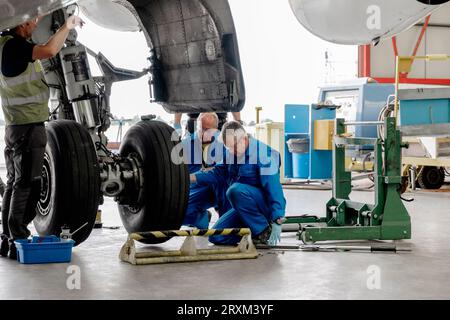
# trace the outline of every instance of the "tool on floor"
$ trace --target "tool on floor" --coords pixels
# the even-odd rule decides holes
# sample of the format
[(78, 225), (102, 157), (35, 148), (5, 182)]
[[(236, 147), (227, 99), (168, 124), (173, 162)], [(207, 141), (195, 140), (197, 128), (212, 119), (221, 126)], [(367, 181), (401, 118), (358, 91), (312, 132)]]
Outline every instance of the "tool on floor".
[(118, 226), (102, 226), (103, 229), (116, 230), (118, 230), (122, 227)]
[(406, 248), (398, 248), (394, 243), (393, 245), (389, 244), (381, 244), (383, 245), (359, 246), (328, 246), (308, 245), (300, 246), (300, 250), (304, 251), (315, 252), (328, 252), (332, 251), (337, 252), (359, 251), (366, 252), (389, 252), (393, 253), (402, 252), (410, 252), (413, 250)]
[(279, 245), (275, 246), (263, 245), (256, 245), (256, 249), (269, 250), (297, 250), (311, 252), (346, 252), (351, 251), (374, 252), (390, 252), (394, 253), (401, 252), (410, 252), (413, 250), (406, 248), (399, 248), (394, 244), (379, 244), (381, 245), (361, 246), (343, 246), (331, 245), (327, 246), (311, 245)]
[(299, 250), (301, 246), (299, 245), (278, 245), (274, 246), (263, 244), (259, 244), (255, 245), (256, 249), (267, 250)]
[[(287, 218), (285, 224), (293, 224), (302, 225), (298, 237), (306, 244), (311, 244), (318, 241), (337, 240), (398, 240), (411, 238), (411, 224), (410, 217), (400, 197), (400, 191), (402, 182), (401, 169), (401, 156), (402, 148), (406, 148), (407, 144), (402, 144), (401, 135), (396, 124), (396, 118), (389, 117), (383, 122), (347, 122), (343, 119), (336, 119), (333, 146), (333, 198), (326, 204), (326, 217), (321, 218), (307, 217), (301, 217)], [(375, 205), (351, 201), (349, 197), (352, 190), (351, 172), (347, 171), (345, 163), (346, 153), (346, 148), (356, 146), (363, 148), (369, 146), (374, 147), (374, 167)], [(383, 138), (350, 138), (345, 135), (348, 126), (382, 126)]]
[(73, 232), (71, 234), (70, 229), (70, 227), (66, 225), (65, 224), (62, 228), (61, 227), (62, 231), (60, 235), (61, 240), (69, 240), (73, 238), (71, 237), (83, 228), (88, 225), (88, 222), (86, 222), (86, 223)]
[[(200, 230), (201, 229), (190, 230), (159, 231), (135, 233), (130, 234), (126, 243), (122, 246), (119, 257), (123, 261), (136, 265), (159, 264), (170, 263), (220, 260), (253, 259), (258, 257), (258, 253), (252, 241), (250, 229), (244, 228), (242, 229), (210, 229)], [(167, 251), (157, 251), (137, 252), (135, 245), (135, 241), (146, 240), (153, 240), (174, 237), (187, 237), (179, 250)], [(198, 249), (196, 245), (195, 237), (206, 237), (215, 235), (230, 236), (242, 236), (241, 240), (237, 246), (224, 248), (216, 247), (212, 249)]]

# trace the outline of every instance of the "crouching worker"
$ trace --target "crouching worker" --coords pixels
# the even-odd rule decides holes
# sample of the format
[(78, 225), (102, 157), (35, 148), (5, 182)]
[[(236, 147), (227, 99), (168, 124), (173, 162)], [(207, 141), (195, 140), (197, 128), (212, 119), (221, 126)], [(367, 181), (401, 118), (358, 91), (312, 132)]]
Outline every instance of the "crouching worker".
[[(279, 175), (280, 161), (279, 153), (263, 143), (250, 137), (239, 122), (232, 121), (224, 125), (221, 135), (227, 150), (224, 160), (227, 162), (216, 165), (211, 171), (198, 173), (191, 175), (191, 181), (201, 185), (228, 185), (226, 195), (231, 205), (231, 209), (221, 216), (213, 228), (217, 229), (238, 228), (250, 228), (255, 243), (275, 245), (279, 242), (281, 233), (281, 225), (284, 219), (286, 202), (284, 197)], [(231, 245), (240, 242), (240, 236), (213, 236), (208, 240), (215, 244)]]
[[(185, 160), (188, 164), (190, 174), (209, 170), (214, 167), (217, 163), (222, 161), (225, 150), (224, 146), (219, 140), (220, 132), (218, 129), (219, 121), (218, 116), (214, 113), (201, 113), (197, 121), (197, 131), (192, 135), (189, 134), (183, 141), (183, 148)], [(196, 183), (191, 183), (188, 205), (183, 223), (183, 229), (195, 228), (202, 229), (208, 229), (211, 216), (207, 209), (216, 208), (220, 216), (229, 210), (230, 206), (226, 198), (226, 186), (222, 184), (206, 184), (200, 185)]]

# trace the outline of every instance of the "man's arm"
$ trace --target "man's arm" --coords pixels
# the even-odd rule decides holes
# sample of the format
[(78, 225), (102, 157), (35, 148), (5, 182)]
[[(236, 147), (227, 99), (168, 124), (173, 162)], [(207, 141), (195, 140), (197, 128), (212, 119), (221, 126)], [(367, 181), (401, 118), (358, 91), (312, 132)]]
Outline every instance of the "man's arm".
[(199, 184), (204, 185), (212, 185), (226, 182), (228, 174), (228, 166), (225, 164), (217, 164), (215, 167), (208, 171), (203, 171), (195, 173), (190, 175), (190, 182)]
[[(280, 158), (278, 153), (272, 150), (271, 159), (272, 163), (268, 166), (276, 166), (277, 170), (260, 170), (260, 181), (262, 186), (264, 190), (272, 210), (271, 215), (271, 221), (275, 221), (281, 218), (284, 218), (285, 214), (286, 202), (280, 180), (279, 168)], [(267, 168), (267, 165), (262, 168)]]
[(71, 30), (77, 27), (77, 26), (82, 27), (84, 23), (82, 19), (76, 16), (70, 16), (66, 21), (66, 23), (50, 38), (46, 44), (42, 45), (35, 45), (33, 49), (32, 60), (38, 60), (51, 58), (56, 56), (62, 48)]

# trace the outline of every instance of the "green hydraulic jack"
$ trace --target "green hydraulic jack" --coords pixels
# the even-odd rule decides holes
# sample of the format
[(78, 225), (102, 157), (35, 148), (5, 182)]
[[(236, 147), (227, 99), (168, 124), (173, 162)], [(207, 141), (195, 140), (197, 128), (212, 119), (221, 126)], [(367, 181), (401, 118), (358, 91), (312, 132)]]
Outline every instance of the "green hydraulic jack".
[[(383, 122), (347, 122), (343, 119), (336, 119), (335, 133), (333, 147), (333, 198), (326, 204), (326, 217), (322, 218), (312, 216), (288, 217), (285, 224), (297, 224), (301, 226), (299, 236), (300, 240), (308, 244), (320, 241), (343, 240), (398, 240), (411, 238), (411, 226), (410, 217), (402, 201), (400, 194), (402, 180), (401, 173), (401, 148), (408, 148), (407, 144), (402, 144), (400, 131), (396, 128), (396, 118), (388, 118)], [(347, 171), (345, 165), (345, 151), (347, 146), (373, 146), (375, 161), (374, 167), (375, 201), (374, 205), (355, 202), (350, 200), (349, 196), (352, 190), (351, 172)], [(349, 138), (346, 134), (346, 126), (384, 126), (384, 139), (368, 138)]]

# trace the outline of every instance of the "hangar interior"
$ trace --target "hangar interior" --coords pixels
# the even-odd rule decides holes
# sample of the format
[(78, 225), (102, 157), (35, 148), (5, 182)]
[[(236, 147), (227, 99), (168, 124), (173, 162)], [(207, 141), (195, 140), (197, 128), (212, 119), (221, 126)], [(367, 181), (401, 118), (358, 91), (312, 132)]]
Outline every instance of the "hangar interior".
[[(2, 227), (9, 223), (11, 235), (1, 238), (17, 256), (0, 258), (1, 279), (0, 300), (15, 299), (115, 299), (195, 300), (448, 299), (450, 295), (450, 240), (446, 230), (450, 200), (450, 1), (401, 0), (396, 2), (343, 0), (337, 9), (324, 0), (287, 0), (298, 26), (318, 38), (339, 45), (352, 45), (357, 53), (357, 76), (347, 81), (321, 85), (316, 101), (290, 101), (276, 107), (279, 121), (263, 121), (261, 116), (268, 108), (245, 104), (254, 91), (246, 91), (247, 79), (237, 25), (228, 0), (108, 0), (6, 1), (0, 0), (0, 27), (8, 32), (39, 16), (32, 40), (45, 46), (80, 13), (99, 26), (121, 32), (142, 32), (148, 47), (148, 68), (139, 71), (120, 68), (78, 41), (74, 25), (56, 54), (42, 61), (42, 70), (25, 74), (29, 77), (42, 73), (48, 92), (49, 119), (46, 123), (47, 144), (42, 152), (42, 171), (36, 191), (32, 185), (22, 225), (31, 211), (35, 220), (29, 226), (33, 241), (13, 236), (18, 209), (16, 191), (22, 187), (11, 174), (21, 175), (21, 169), (13, 169), (23, 160), (7, 155), (21, 146), (0, 142), (7, 159), (0, 166), (0, 175), (13, 195), (6, 206), (10, 214), (2, 217)], [(109, 100), (115, 83), (146, 78), (146, 95), (170, 116), (165, 119), (152, 115), (141, 115), (135, 119), (114, 118)], [(209, 148), (220, 141), (227, 155), (249, 157), (253, 140), (265, 144), (278, 161), (275, 179), (261, 179), (263, 164), (253, 162), (247, 172), (239, 166), (236, 180), (206, 180), (209, 172), (231, 175), (234, 164), (207, 163)], [(31, 123), (15, 123), (13, 101), (30, 108), (32, 99), (17, 88), (26, 80), (36, 86), (36, 78), (0, 76), (0, 91), (6, 122), (0, 126), (0, 132)], [(204, 196), (214, 198), (208, 207), (197, 203), (199, 216), (207, 217), (206, 228), (186, 220), (195, 199), (194, 187), (209, 186)], [(196, 171), (187, 163), (184, 142), (191, 143), (189, 132), (203, 135), (199, 142), (200, 170)], [(250, 205), (251, 211), (265, 217), (266, 228), (255, 237), (258, 226), (242, 222)], [(217, 114), (216, 137), (205, 142), (204, 115)], [(229, 190), (237, 186), (258, 189), (267, 208), (242, 190), (237, 201)], [(230, 147), (220, 114), (227, 114), (231, 124), (246, 134), (236, 134)], [(233, 247), (207, 240), (240, 236)], [(0, 57), (10, 38), (10, 33), (0, 35)], [(178, 127), (173, 114), (188, 114), (188, 120)], [(102, 75), (92, 76), (88, 63), (95, 63)], [(254, 118), (241, 118), (244, 109), (254, 110)], [(239, 224), (225, 219), (233, 213), (240, 216)], [(116, 142), (105, 131), (118, 130)], [(232, 204), (225, 209), (221, 196)], [(246, 141), (244, 152), (239, 151), (241, 141)], [(383, 22), (376, 28), (379, 13)], [(271, 220), (276, 210), (283, 213)], [(258, 178), (256, 185), (246, 182)]]

